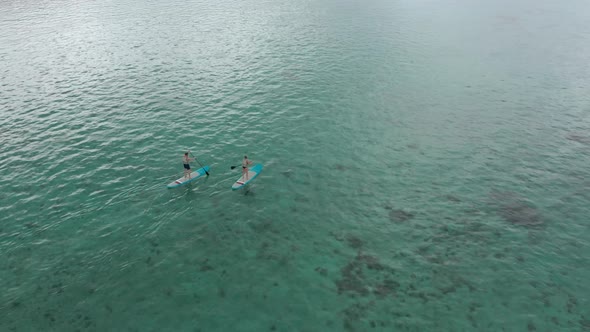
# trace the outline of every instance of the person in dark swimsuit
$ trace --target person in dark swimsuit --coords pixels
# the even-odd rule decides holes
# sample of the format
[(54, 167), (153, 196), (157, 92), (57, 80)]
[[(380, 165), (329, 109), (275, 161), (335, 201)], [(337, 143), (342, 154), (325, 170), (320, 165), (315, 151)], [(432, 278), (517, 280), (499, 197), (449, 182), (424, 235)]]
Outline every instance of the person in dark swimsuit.
[(190, 165), (189, 163), (195, 159), (189, 158), (189, 152), (191, 151), (189, 151), (185, 153), (183, 157), (184, 175), (185, 178), (190, 178), (191, 170)]
[(243, 181), (247, 181), (249, 177), (248, 170), (249, 172), (248, 166), (252, 164), (252, 163), (245, 154), (243, 161), (242, 162), (242, 173)]

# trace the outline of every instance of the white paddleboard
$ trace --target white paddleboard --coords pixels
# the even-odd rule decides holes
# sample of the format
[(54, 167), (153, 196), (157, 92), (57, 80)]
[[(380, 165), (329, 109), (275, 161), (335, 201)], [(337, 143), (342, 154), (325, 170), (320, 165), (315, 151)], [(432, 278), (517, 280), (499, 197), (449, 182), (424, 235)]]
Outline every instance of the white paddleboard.
[(238, 179), (232, 186), (232, 190), (236, 190), (241, 188), (253, 180), (259, 175), (263, 168), (263, 165), (259, 164), (257, 164), (249, 169), (247, 179), (243, 176)]
[(202, 168), (198, 169), (190, 174), (190, 177), (182, 177), (172, 182), (167, 185), (167, 188), (175, 188), (189, 183), (207, 174), (205, 173), (209, 171), (209, 166), (205, 166)]

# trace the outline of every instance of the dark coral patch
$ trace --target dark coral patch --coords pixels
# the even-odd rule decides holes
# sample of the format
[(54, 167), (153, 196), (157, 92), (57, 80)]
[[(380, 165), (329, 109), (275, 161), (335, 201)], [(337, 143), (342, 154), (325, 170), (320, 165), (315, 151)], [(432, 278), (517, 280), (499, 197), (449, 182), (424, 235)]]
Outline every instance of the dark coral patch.
[(348, 244), (351, 248), (358, 249), (360, 249), (362, 246), (363, 248), (363, 242), (362, 240), (355, 236), (349, 235), (346, 239)]
[(396, 290), (400, 287), (399, 283), (393, 280), (389, 279), (385, 279), (382, 283), (378, 284), (374, 290), (373, 291), (374, 294), (379, 297), (382, 298), (386, 297), (390, 295), (395, 295)]
[(339, 294), (346, 292), (351, 292), (363, 296), (369, 295), (369, 291), (364, 283), (364, 277), (362, 267), (360, 263), (354, 260), (341, 269), (342, 278), (336, 282)]
[[(393, 269), (379, 262), (377, 257), (366, 254), (359, 253), (354, 259), (341, 269), (341, 279), (335, 282), (338, 290), (338, 294), (347, 293), (360, 296), (367, 296), (372, 293), (380, 297), (392, 294), (400, 285), (389, 278), (390, 274), (395, 273)], [(374, 273), (385, 274), (382, 283), (376, 283), (376, 278), (372, 277), (366, 277), (365, 273)]]
[(542, 226), (544, 222), (542, 217), (538, 210), (534, 206), (533, 204), (526, 199), (512, 192), (502, 192), (494, 191), (489, 195), (492, 200), (491, 204), (496, 210), (499, 216), (508, 222), (514, 225), (530, 227), (535, 227)]
[(202, 273), (203, 272), (209, 271), (214, 269), (209, 263), (208, 259), (204, 259), (206, 260), (202, 261), (199, 269)]
[(538, 211), (533, 207), (523, 202), (513, 202), (513, 203), (499, 207), (499, 213), (504, 219), (512, 224), (526, 226), (537, 226), (543, 223), (540, 215)]
[(349, 331), (356, 331), (353, 324), (358, 323), (366, 317), (367, 311), (369, 308), (369, 304), (365, 304), (355, 303), (344, 310), (340, 313), (344, 316), (343, 325), (344, 330)]
[(404, 222), (414, 218), (414, 214), (406, 211), (397, 209), (398, 210), (392, 210), (389, 212), (389, 216), (390, 220), (397, 222)]
[(328, 273), (327, 269), (320, 267), (318, 267), (314, 270), (317, 272), (321, 275), (323, 276), (327, 276), (328, 274)]
[(586, 136), (574, 133), (571, 133), (566, 136), (566, 139), (577, 142), (583, 144), (590, 144), (590, 136)]
[(446, 195), (445, 198), (450, 201), (453, 202), (457, 203), (461, 202), (461, 199), (456, 196), (452, 195), (448, 194), (450, 195)]

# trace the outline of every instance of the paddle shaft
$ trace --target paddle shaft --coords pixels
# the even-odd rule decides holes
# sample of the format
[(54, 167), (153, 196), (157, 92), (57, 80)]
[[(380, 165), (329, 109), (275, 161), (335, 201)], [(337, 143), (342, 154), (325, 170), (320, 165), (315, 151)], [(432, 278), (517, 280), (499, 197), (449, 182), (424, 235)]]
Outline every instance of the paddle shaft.
[(203, 166), (192, 153), (192, 151), (190, 154), (201, 167), (202, 168), (204, 169), (207, 176), (209, 176), (209, 173), (205, 170)]

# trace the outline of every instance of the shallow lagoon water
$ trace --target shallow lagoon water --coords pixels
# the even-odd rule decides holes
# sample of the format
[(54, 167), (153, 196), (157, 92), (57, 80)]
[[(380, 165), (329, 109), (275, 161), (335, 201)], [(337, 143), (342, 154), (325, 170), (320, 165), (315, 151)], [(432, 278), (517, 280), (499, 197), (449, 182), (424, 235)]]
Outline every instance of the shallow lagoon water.
[[(0, 331), (134, 330), (139, 331), (578, 331), (590, 330), (589, 277), (590, 126), (589, 95), (590, 11), (587, 2), (429, 1), (162, 1), (64, 2), (4, 1), (0, 6), (0, 149)], [(212, 169), (210, 178), (170, 191), (164, 186), (182, 173), (181, 153), (188, 148)], [(247, 191), (233, 192), (229, 189), (240, 173), (229, 169), (245, 154), (266, 167)]]

